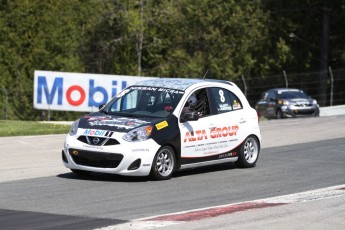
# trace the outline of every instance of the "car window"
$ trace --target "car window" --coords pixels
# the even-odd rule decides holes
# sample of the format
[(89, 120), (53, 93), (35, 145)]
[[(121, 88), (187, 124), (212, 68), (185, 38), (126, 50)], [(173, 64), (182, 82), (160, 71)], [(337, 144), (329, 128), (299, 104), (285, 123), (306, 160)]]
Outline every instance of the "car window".
[(261, 100), (268, 100), (268, 92), (264, 92), (261, 97)]
[(182, 113), (182, 114), (188, 112), (197, 112), (200, 118), (205, 117), (210, 115), (210, 110), (208, 97), (207, 93), (206, 88), (205, 88), (194, 91), (190, 94), (188, 99), (183, 108)]
[(275, 100), (276, 98), (276, 96), (274, 92), (272, 91), (271, 90), (268, 94), (268, 100), (272, 99)]
[(153, 117), (166, 117), (170, 115), (174, 110), (182, 97), (183, 91), (166, 88), (158, 87), (153, 87), (131, 86), (131, 87), (123, 91), (119, 94), (110, 102), (106, 106), (103, 111), (109, 114), (116, 115), (132, 116)]
[(295, 90), (297, 91), (278, 91), (278, 97), (281, 99), (286, 99), (303, 98), (308, 98), (308, 97), (303, 91), (299, 91)]
[(226, 89), (213, 87), (214, 88), (210, 88), (210, 91), (212, 95), (212, 97), (214, 101), (216, 113), (217, 114), (228, 112), (230, 111), (242, 109), (242, 104), (241, 102), (235, 94), (227, 90)]
[(138, 91), (133, 91), (123, 96), (122, 100), (119, 100), (114, 103), (111, 107), (111, 112), (117, 112), (123, 110), (123, 111), (135, 108), (137, 106), (138, 100)]

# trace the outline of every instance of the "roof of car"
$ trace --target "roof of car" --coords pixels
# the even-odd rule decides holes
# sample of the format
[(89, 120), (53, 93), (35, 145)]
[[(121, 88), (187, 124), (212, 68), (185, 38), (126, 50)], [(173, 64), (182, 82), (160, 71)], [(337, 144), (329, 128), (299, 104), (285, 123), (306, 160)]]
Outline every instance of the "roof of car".
[(302, 90), (294, 88), (275, 88), (271, 89), (271, 90), (283, 92), (294, 91), (302, 91)]
[(212, 79), (199, 79), (179, 78), (158, 78), (154, 79), (151, 79), (138, 82), (134, 85), (157, 87), (169, 88), (179, 90), (185, 90), (192, 85), (199, 83), (206, 82), (216, 82), (220, 83), (231, 84), (229, 81)]

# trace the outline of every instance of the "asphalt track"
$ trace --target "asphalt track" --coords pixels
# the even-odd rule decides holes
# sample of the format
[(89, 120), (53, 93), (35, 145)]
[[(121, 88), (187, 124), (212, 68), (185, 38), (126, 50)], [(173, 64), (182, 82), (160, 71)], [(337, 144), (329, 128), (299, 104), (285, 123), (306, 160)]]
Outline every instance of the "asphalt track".
[[(233, 164), (228, 164), (185, 171), (177, 172), (170, 181), (151, 181), (146, 178), (120, 176), (95, 173), (88, 177), (82, 178), (76, 176), (63, 167), (60, 158), (60, 150), (63, 143), (63, 135), (0, 138), (0, 229), (91, 229), (112, 226), (107, 229), (128, 229), (135, 225), (133, 221), (173, 213), (275, 197), (334, 186), (345, 184), (345, 116), (264, 121), (260, 124), (264, 141), (262, 150), (257, 167), (250, 169), (239, 169)], [(248, 229), (258, 226), (268, 230), (267, 220), (277, 220), (268, 222), (271, 229), (292, 227), (291, 219), (287, 222), (286, 213), (277, 207), (253, 210), (207, 218), (175, 226), (175, 229), (183, 228), (188, 229)], [(345, 196), (336, 196), (323, 203), (319, 200), (308, 204), (298, 203), (287, 206), (288, 214), (296, 219), (296, 228), (308, 229), (308, 223), (315, 219), (320, 220), (320, 215), (327, 216), (318, 226), (334, 229), (345, 225), (343, 218), (345, 214)], [(304, 210), (317, 210), (321, 207), (328, 213), (308, 214)], [(144, 225), (138, 225), (137, 229), (142, 229)], [(294, 217), (298, 212), (303, 214)]]

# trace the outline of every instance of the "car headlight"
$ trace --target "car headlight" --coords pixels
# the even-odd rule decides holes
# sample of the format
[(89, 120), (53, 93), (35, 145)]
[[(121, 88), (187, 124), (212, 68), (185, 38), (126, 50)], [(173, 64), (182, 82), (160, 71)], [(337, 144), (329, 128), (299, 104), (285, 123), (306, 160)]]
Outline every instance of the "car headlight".
[(317, 105), (317, 102), (314, 98), (312, 102), (313, 105)]
[(285, 100), (278, 100), (278, 104), (285, 105), (289, 105), (290, 104), (289, 101)]
[(126, 134), (123, 137), (123, 139), (130, 142), (137, 141), (142, 141), (147, 139), (151, 136), (152, 130), (153, 129), (152, 126), (148, 125), (150, 126), (144, 126), (134, 129), (130, 131)]
[(79, 124), (79, 119), (75, 121), (74, 121), (69, 132), (69, 135), (73, 136), (77, 134), (77, 132)]

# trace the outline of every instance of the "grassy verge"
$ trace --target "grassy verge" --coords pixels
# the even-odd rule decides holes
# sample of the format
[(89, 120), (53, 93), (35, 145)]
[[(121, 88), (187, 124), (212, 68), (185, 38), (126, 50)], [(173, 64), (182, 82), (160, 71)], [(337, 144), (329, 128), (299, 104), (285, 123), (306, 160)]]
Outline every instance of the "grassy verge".
[(70, 128), (70, 125), (63, 125), (59, 124), (45, 123), (33, 121), (24, 121), (0, 120), (0, 137), (9, 136), (17, 136), (36, 135), (57, 134), (67, 134)]

